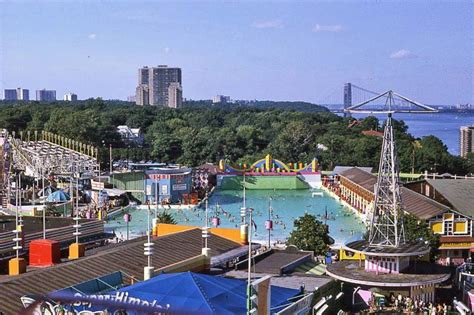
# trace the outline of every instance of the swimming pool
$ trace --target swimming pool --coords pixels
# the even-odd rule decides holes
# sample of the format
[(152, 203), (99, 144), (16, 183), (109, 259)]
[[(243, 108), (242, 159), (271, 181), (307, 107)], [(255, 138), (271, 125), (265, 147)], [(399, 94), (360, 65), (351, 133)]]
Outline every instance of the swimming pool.
[[(271, 242), (280, 241), (285, 241), (293, 228), (293, 221), (306, 212), (316, 215), (323, 222), (326, 210), (329, 218), (326, 222), (329, 227), (330, 234), (337, 243), (342, 243), (351, 236), (364, 233), (365, 227), (360, 218), (353, 214), (349, 208), (345, 207), (338, 201), (331, 197), (327, 192), (320, 190), (318, 195), (313, 196), (314, 191), (308, 190), (250, 190), (246, 192), (247, 207), (254, 209), (254, 221), (257, 227), (253, 239), (259, 241), (268, 241), (268, 232), (265, 228), (265, 222), (268, 218), (269, 206), (271, 204), (273, 216), (273, 229), (270, 234)], [(221, 227), (238, 228), (240, 224), (240, 209), (242, 205), (242, 191), (228, 190), (216, 190), (209, 199), (208, 208), (210, 218), (216, 215), (220, 218)], [(165, 210), (173, 215), (178, 224), (201, 226), (205, 224), (205, 214), (204, 205), (193, 209), (184, 205), (180, 210)], [(131, 236), (145, 235), (147, 221), (146, 210), (132, 209), (130, 212), (132, 216), (132, 220), (129, 224)], [(126, 235), (126, 226), (121, 215), (105, 224), (108, 230), (114, 230), (119, 235)], [(158, 210), (163, 212), (163, 207)]]

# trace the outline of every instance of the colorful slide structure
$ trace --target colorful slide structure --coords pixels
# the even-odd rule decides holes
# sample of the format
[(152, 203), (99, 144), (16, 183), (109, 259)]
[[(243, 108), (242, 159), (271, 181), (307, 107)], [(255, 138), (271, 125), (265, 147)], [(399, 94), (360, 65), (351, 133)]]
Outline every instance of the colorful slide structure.
[(299, 189), (318, 188), (321, 184), (321, 176), (318, 170), (318, 163), (317, 159), (313, 159), (310, 163), (304, 164), (301, 162), (290, 163), (286, 164), (268, 154), (265, 158), (259, 160), (250, 165), (242, 164), (235, 166), (228, 164), (222, 159), (219, 163), (218, 186), (222, 189), (235, 190), (242, 189), (243, 185), (248, 189)]

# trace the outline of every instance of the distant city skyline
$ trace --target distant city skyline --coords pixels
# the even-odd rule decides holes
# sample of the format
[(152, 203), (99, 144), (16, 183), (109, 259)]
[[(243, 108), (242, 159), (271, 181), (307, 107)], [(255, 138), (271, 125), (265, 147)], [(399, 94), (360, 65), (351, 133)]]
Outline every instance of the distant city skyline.
[[(252, 2), (167, 2), (120, 2), (0, 2), (0, 90), (24, 87), (33, 90), (45, 86), (54, 88), (61, 96), (73, 89), (82, 98), (125, 99), (136, 92), (136, 70), (145, 64), (152, 66), (163, 64), (183, 69), (183, 97), (189, 99), (211, 99), (217, 94), (232, 95), (233, 99), (298, 100), (319, 103), (343, 103), (343, 83), (350, 82), (374, 91), (393, 89), (420, 102), (436, 105), (474, 103), (473, 6), (471, 1), (437, 1), (398, 2), (376, 0), (360, 2), (333, 1), (295, 2), (284, 1), (260, 3)], [(18, 12), (22, 12), (22, 18), (18, 20)]]

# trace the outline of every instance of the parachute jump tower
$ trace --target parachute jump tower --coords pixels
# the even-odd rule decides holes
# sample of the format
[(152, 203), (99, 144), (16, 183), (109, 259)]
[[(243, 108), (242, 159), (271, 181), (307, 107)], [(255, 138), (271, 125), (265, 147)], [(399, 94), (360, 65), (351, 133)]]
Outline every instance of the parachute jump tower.
[[(382, 148), (379, 162), (377, 182), (374, 188), (374, 204), (371, 216), (371, 222), (367, 239), (350, 241), (343, 246), (343, 250), (354, 253), (359, 260), (344, 260), (328, 266), (327, 271), (328, 275), (345, 282), (345, 288), (353, 291), (348, 295), (354, 297), (356, 292), (370, 291), (375, 287), (382, 291), (386, 290), (386, 295), (395, 291), (405, 291), (407, 296), (414, 298), (419, 298), (429, 301), (434, 300), (435, 285), (448, 279), (450, 273), (439, 269), (437, 265), (421, 261), (420, 257), (427, 256), (431, 250), (424, 240), (408, 241), (405, 236), (404, 223), (404, 212), (402, 200), (403, 196), (400, 191), (399, 166), (397, 157), (392, 115), (397, 112), (407, 112), (416, 113), (437, 112), (433, 108), (408, 99), (390, 90), (375, 97), (346, 109), (350, 113), (387, 113), (387, 118), (384, 128)], [(361, 107), (385, 98), (385, 103), (376, 108), (369, 109)], [(397, 107), (396, 102), (413, 107), (413, 109)]]

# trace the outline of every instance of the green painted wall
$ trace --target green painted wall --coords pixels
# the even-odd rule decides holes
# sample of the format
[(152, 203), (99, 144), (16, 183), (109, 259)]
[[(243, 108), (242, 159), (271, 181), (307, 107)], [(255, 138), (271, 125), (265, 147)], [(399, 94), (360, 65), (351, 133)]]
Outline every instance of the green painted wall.
[[(281, 189), (287, 190), (298, 189), (308, 189), (309, 187), (304, 181), (295, 176), (246, 176), (246, 188), (252, 190)], [(224, 176), (221, 183), (220, 189), (225, 190), (242, 190), (243, 178), (242, 176)]]
[(144, 172), (139, 171), (139, 172), (115, 173), (111, 179), (112, 183), (113, 183), (114, 187), (131, 193), (134, 197), (143, 202), (144, 200), (144, 196), (143, 192), (145, 188), (144, 187)]

